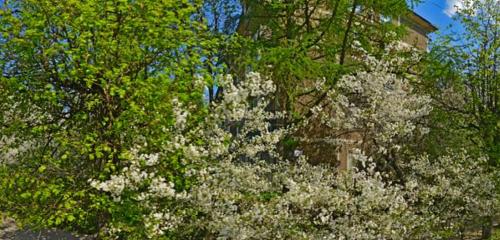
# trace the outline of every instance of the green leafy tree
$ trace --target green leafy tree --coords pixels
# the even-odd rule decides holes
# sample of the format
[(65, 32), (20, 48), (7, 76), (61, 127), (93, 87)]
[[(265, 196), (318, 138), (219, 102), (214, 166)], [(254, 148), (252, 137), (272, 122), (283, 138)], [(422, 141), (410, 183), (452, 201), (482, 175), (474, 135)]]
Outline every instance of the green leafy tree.
[[(172, 102), (190, 102), (192, 110), (204, 114), (203, 85), (198, 79), (206, 74), (200, 67), (214, 42), (207, 38), (205, 25), (196, 21), (201, 5), (201, 1), (153, 0), (129, 1), (125, 0), (51, 1), (29, 1), (3, 1), (0, 12), (0, 94), (2, 98), (0, 124), (1, 153), (11, 164), (0, 166), (0, 209), (32, 228), (58, 227), (88, 233), (96, 233), (109, 222), (130, 225), (131, 238), (141, 238), (140, 221), (136, 215), (143, 209), (131, 200), (118, 204), (114, 203), (109, 195), (99, 193), (89, 187), (88, 179), (106, 179), (127, 164), (127, 151), (141, 143), (149, 151), (161, 149), (169, 137), (164, 130), (173, 127)], [(159, 167), (181, 190), (187, 182), (176, 175), (185, 168), (173, 156)], [(11, 147), (22, 144), (26, 147), (13, 152)], [(199, 116), (194, 115), (186, 121), (197, 121)]]
[(237, 32), (241, 35), (254, 39), (253, 50), (249, 48), (249, 53), (243, 56), (251, 58), (246, 60), (253, 69), (274, 77), (277, 81), (278, 91), (277, 108), (292, 111), (300, 115), (307, 114), (310, 108), (325, 98), (323, 92), (311, 88), (316, 81), (326, 81), (328, 86), (333, 86), (341, 76), (359, 69), (359, 63), (351, 58), (354, 41), (360, 42), (365, 49), (371, 52), (381, 54), (386, 44), (393, 40), (398, 39), (398, 35), (388, 34), (399, 32), (401, 37), (403, 31), (390, 23), (380, 22), (380, 15), (396, 17), (405, 14), (408, 9), (406, 1), (395, 0), (379, 1), (347, 0), (336, 0), (266, 1), (247, 0), (242, 2), (242, 13), (238, 23)]
[(500, 128), (500, 112), (499, 108), (500, 86), (500, 80), (499, 71), (500, 61), (498, 57), (500, 53), (499, 26), (500, 8), (495, 0), (486, 1), (464, 1), (464, 8), (459, 10), (454, 18), (464, 26), (464, 34), (444, 36), (433, 47), (430, 58), (433, 63), (427, 73), (429, 79), (428, 83), (440, 109), (461, 119), (457, 126), (467, 131), (469, 135), (469, 139), (482, 149), (489, 157), (492, 165), (498, 165), (500, 157)]
[[(430, 120), (431, 130), (424, 148), (431, 153), (439, 155), (450, 149), (466, 148), (471, 153), (488, 156), (488, 164), (492, 171), (497, 171), (500, 163), (500, 111), (499, 107), (500, 93), (499, 59), (500, 49), (500, 7), (496, 0), (486, 0), (482, 1), (463, 1), (463, 8), (459, 9), (454, 18), (463, 26), (463, 33), (441, 36), (434, 45), (428, 59), (429, 63), (423, 83), (426, 87), (426, 91), (432, 95), (434, 100), (434, 111)], [(486, 219), (482, 237), (486, 238), (490, 235), (491, 219)], [(497, 174), (497, 178), (490, 181), (499, 182)]]

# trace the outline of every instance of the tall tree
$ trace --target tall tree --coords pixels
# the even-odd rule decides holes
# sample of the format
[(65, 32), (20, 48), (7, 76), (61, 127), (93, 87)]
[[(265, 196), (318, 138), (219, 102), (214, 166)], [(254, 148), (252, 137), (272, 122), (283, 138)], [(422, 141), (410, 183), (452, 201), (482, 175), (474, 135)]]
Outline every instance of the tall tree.
[[(11, 165), (0, 167), (0, 192), (5, 193), (0, 196), (0, 210), (16, 216), (21, 223), (29, 223), (31, 227), (63, 227), (84, 232), (95, 232), (107, 223), (115, 221), (134, 222), (133, 213), (142, 207), (131, 204), (116, 205), (106, 194), (98, 194), (89, 188), (86, 180), (107, 178), (127, 164), (127, 152), (138, 144), (147, 144), (147, 149), (161, 149), (168, 137), (164, 130), (173, 126), (172, 101), (197, 103), (202, 108), (202, 88), (196, 81), (204, 72), (200, 68), (213, 42), (204, 38), (205, 26), (195, 20), (201, 6), (201, 1), (151, 0), (132, 1), (122, 0), (55, 1), (51, 0), (29, 1), (2, 1), (0, 13), (0, 92), (8, 101), (1, 104), (0, 140), (26, 143), (24, 150), (7, 156), (15, 161)], [(174, 179), (183, 166), (173, 159), (162, 166)], [(182, 188), (182, 178), (176, 180)], [(7, 144), (2, 144), (3, 150), (7, 150)]]
[[(434, 46), (429, 56), (432, 64), (426, 73), (426, 79), (423, 83), (427, 86), (427, 91), (433, 95), (435, 104), (434, 116), (427, 150), (439, 154), (447, 148), (455, 149), (464, 147), (475, 154), (488, 156), (489, 164), (493, 171), (497, 171), (500, 164), (500, 77), (499, 73), (500, 59), (500, 6), (496, 0), (473, 1), (463, 1), (463, 8), (459, 9), (454, 19), (463, 26), (463, 32), (459, 34), (442, 36)], [(484, 240), (491, 235), (491, 218), (485, 220), (483, 231)], [(490, 180), (498, 182), (499, 178)]]
[(484, 151), (489, 157), (492, 165), (498, 166), (500, 159), (500, 111), (499, 107), (500, 89), (500, 80), (499, 71), (500, 61), (499, 57), (500, 51), (500, 7), (495, 0), (488, 0), (484, 1), (464, 1), (464, 7), (457, 12), (455, 18), (464, 28), (464, 32), (460, 34), (443, 36), (432, 49), (430, 57), (435, 64), (427, 71), (428, 81), (426, 82), (434, 93), (439, 108), (462, 119), (460, 128), (468, 130), (470, 139)]

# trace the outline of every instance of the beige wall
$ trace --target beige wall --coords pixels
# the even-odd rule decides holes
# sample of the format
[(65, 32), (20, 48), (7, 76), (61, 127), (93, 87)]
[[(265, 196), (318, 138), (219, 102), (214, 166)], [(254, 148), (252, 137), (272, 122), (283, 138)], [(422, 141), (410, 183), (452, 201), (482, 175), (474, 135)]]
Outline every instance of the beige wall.
[(407, 34), (403, 39), (403, 41), (421, 50), (426, 51), (428, 46), (428, 37), (418, 32), (413, 29), (408, 27), (407, 30)]

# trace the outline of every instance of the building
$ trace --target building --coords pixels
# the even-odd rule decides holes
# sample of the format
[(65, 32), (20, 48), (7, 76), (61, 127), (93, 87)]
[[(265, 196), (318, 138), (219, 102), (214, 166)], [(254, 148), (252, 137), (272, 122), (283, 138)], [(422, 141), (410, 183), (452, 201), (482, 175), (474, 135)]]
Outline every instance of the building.
[(429, 34), (436, 31), (438, 29), (434, 25), (424, 18), (416, 13), (412, 11), (405, 16), (398, 17), (394, 22), (398, 25), (402, 25), (406, 26), (407, 31), (407, 35), (402, 39), (404, 42), (409, 44), (421, 50), (427, 50), (430, 39), (429, 38)]

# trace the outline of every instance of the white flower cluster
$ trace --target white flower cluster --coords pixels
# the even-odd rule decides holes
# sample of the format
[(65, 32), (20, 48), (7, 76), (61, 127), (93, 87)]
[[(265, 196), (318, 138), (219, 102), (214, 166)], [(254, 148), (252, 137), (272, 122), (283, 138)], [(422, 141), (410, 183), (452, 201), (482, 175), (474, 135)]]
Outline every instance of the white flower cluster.
[(21, 155), (26, 153), (33, 149), (35, 145), (33, 141), (24, 141), (18, 138), (14, 135), (8, 136), (0, 136), (0, 164), (10, 164), (15, 163), (15, 159), (19, 159)]
[(177, 100), (179, 99), (174, 98), (172, 102), (173, 108), (174, 106), (175, 122), (175, 128), (179, 131), (183, 131), (186, 126), (188, 114), (188, 111), (182, 109), (182, 104)]
[[(259, 73), (249, 72), (244, 80), (240, 80), (237, 85), (231, 76), (224, 77), (222, 83), (224, 90), (224, 96), (221, 103), (212, 106), (211, 114), (207, 119), (205, 129), (205, 136), (210, 145), (206, 151), (213, 153), (211, 157), (216, 159), (223, 155), (229, 158), (234, 158), (245, 157), (251, 159), (255, 158), (260, 153), (267, 152), (276, 157), (275, 151), (269, 151), (275, 148), (277, 143), (285, 133), (286, 129), (279, 129), (273, 130), (271, 123), (272, 121), (283, 117), (284, 113), (274, 112), (270, 112), (267, 108), (269, 104), (269, 96), (277, 89), (271, 80), (262, 78)], [(229, 145), (224, 143), (229, 137), (230, 141)]]
[(180, 219), (174, 215), (168, 212), (156, 212), (154, 213), (149, 215), (145, 217), (145, 228), (146, 226), (148, 236), (152, 238), (163, 235), (166, 231), (173, 229), (178, 226), (179, 222), (180, 224)]
[(316, 117), (320, 118), (322, 123), (335, 132), (356, 133), (360, 134), (363, 142), (358, 146), (371, 153), (376, 152), (385, 153), (390, 150), (399, 150), (403, 142), (416, 133), (427, 132), (423, 127), (417, 124), (422, 118), (429, 114), (432, 109), (430, 104), (431, 98), (427, 96), (415, 93), (412, 86), (412, 81), (415, 81), (415, 77), (399, 73), (404, 64), (418, 59), (418, 55), (412, 53), (410, 59), (391, 55), (391, 51), (401, 49), (398, 44), (387, 46), (387, 54), (378, 59), (370, 55), (360, 48), (358, 58), (366, 63), (366, 70), (343, 76), (339, 81), (337, 88), (328, 92), (328, 103), (319, 110), (315, 111)]
[[(159, 154), (139, 154), (139, 149), (134, 149), (129, 152), (128, 160), (130, 159), (130, 166), (123, 168), (119, 174), (110, 176), (110, 179), (105, 181), (99, 181), (94, 179), (90, 179), (89, 182), (92, 187), (105, 192), (109, 192), (115, 201), (119, 202), (121, 199), (120, 197), (124, 190), (136, 190), (146, 182), (151, 182), (150, 184), (149, 191), (155, 193), (162, 192), (162, 194), (169, 192), (174, 192), (170, 183), (167, 184), (163, 178), (156, 176), (154, 172), (149, 172), (141, 166), (149, 167), (154, 166), (159, 163)], [(146, 192), (141, 195), (145, 199)]]
[[(438, 239), (444, 222), (464, 222), (458, 217), (465, 212), (468, 219), (484, 216), (499, 208), (492, 195), (495, 185), (489, 182), (480, 162), (472, 164), (465, 154), (440, 158), (434, 162), (423, 156), (404, 163), (404, 170), (409, 173), (404, 184), (392, 182), (385, 172), (378, 172), (375, 162), (358, 149), (352, 156), (360, 165), (352, 171), (339, 172), (331, 166), (309, 164), (302, 153), (295, 162), (281, 159), (276, 148), (288, 129), (272, 129), (271, 121), (283, 115), (266, 111), (267, 96), (273, 93), (274, 85), (256, 73), (251, 73), (237, 83), (229, 76), (224, 79), (224, 96), (222, 101), (212, 106), (203, 123), (197, 126), (186, 126), (187, 111), (180, 105), (174, 108), (176, 129), (180, 127), (188, 132), (170, 130), (171, 140), (159, 154), (140, 154), (140, 148), (129, 152), (130, 165), (106, 181), (90, 180), (94, 188), (110, 193), (119, 204), (125, 196), (137, 201), (146, 210), (142, 218), (149, 238), (158, 238), (167, 233), (187, 230), (203, 233), (212, 238), (231, 239)], [(338, 129), (363, 128), (381, 147), (394, 148), (394, 138), (412, 133), (416, 127), (415, 120), (428, 113), (428, 98), (413, 94), (409, 83), (384, 68), (377, 68), (344, 77), (339, 88), (330, 93), (332, 104), (337, 111), (328, 118), (318, 106), (316, 117), (321, 116), (327, 124)], [(194, 166), (185, 172), (183, 177), (196, 180), (187, 190), (178, 191), (170, 177), (157, 166), (172, 153), (177, 155), (180, 150), (182, 154), (179, 161)], [(127, 229), (119, 224), (109, 224), (109, 235)], [(486, 187), (479, 190), (478, 185)]]
[[(124, 194), (140, 202), (143, 207), (149, 209), (148, 214), (143, 216), (145, 227), (152, 238), (172, 229), (183, 216), (176, 216), (167, 209), (159, 207), (159, 203), (171, 201), (175, 202), (177, 206), (187, 205), (196, 208), (206, 205), (198, 198), (202, 199), (204, 195), (196, 194), (195, 189), (191, 192), (176, 192), (175, 186), (157, 167), (162, 157), (167, 159), (169, 155), (182, 153), (181, 163), (202, 166), (200, 170), (192, 169), (185, 173), (185, 177), (195, 177), (202, 183), (204, 177), (209, 178), (227, 164), (229, 170), (234, 161), (246, 159), (256, 159), (265, 154), (277, 157), (275, 150), (278, 142), (286, 131), (285, 129), (271, 130), (271, 121), (281, 117), (282, 113), (273, 113), (266, 110), (269, 101), (268, 96), (276, 89), (272, 81), (261, 78), (260, 74), (251, 72), (244, 79), (237, 83), (229, 76), (224, 77), (222, 83), (225, 93), (221, 103), (211, 106), (210, 113), (202, 124), (197, 126), (188, 126), (189, 111), (176, 98), (172, 102), (175, 127), (163, 130), (172, 136), (171, 141), (165, 145), (162, 154), (148, 154), (140, 153), (143, 147), (133, 148), (125, 158), (129, 160), (129, 166), (122, 169), (118, 174), (110, 176), (110, 180), (100, 181), (93, 179), (89, 180), (91, 186), (101, 191), (108, 192), (116, 202), (120, 203)], [(111, 224), (108, 228), (110, 234), (122, 232), (119, 226)], [(220, 163), (212, 163), (217, 167), (213, 168), (207, 168), (207, 159), (220, 160)], [(223, 176), (231, 177), (232, 172), (225, 172)], [(237, 126), (237, 131), (227, 127), (229, 125)], [(227, 202), (222, 204), (227, 207)]]
[(224, 239), (413, 239), (440, 239), (443, 230), (454, 230), (458, 236), (468, 221), (493, 214), (498, 207), (498, 196), (493, 195), (495, 187), (488, 175), (481, 167), (481, 161), (469, 164), (465, 163), (472, 160), (464, 154), (457, 154), (443, 157), (432, 163), (425, 157), (418, 158), (405, 165), (414, 175), (409, 176), (405, 185), (401, 185), (384, 180), (384, 173), (377, 172), (375, 163), (359, 151), (355, 156), (363, 169), (340, 173), (329, 166), (314, 166), (301, 159), (298, 163), (284, 162), (273, 164), (262, 162), (250, 164), (224, 161), (198, 173), (200, 184), (193, 187), (189, 195), (191, 203), (203, 211), (205, 217), (196, 222), (194, 228), (202, 226), (214, 235)]
[[(25, 128), (17, 128), (17, 126), (40, 126), (48, 122), (55, 122), (54, 117), (49, 113), (36, 104), (32, 103), (30, 99), (19, 99), (20, 95), (18, 96), (11, 95), (1, 100), (5, 101), (0, 104), (0, 111), (2, 114), (0, 117), (0, 165), (5, 164), (14, 164), (20, 162), (24, 159), (28, 159), (37, 150), (46, 143), (43, 137), (30, 134), (23, 134), (23, 131), (30, 131), (33, 129)], [(64, 120), (58, 120), (59, 125), (64, 122)]]
[(336, 170), (327, 166), (313, 166), (302, 159), (298, 164), (285, 162), (278, 164), (230, 164), (226, 163), (203, 179), (203, 184), (196, 186), (192, 191), (195, 204), (200, 204), (208, 216), (199, 223), (207, 227), (211, 232), (219, 237), (227, 239), (373, 239), (401, 239), (412, 231), (412, 226), (418, 226), (419, 217), (413, 213), (404, 198), (403, 189), (383, 182), (379, 173), (375, 172), (373, 165), (369, 171), (349, 172), (338, 174)]
[(483, 167), (487, 165), (487, 159), (483, 158), (476, 159), (470, 158), (465, 151), (458, 152), (432, 160), (425, 155), (414, 159), (405, 164), (409, 175), (407, 181), (406, 186), (414, 195), (414, 201), (418, 203), (416, 207), (421, 211), (427, 214), (427, 221), (442, 230), (447, 230), (455, 233), (457, 236), (470, 229), (467, 227), (479, 227), (477, 226), (469, 226), (472, 222), (477, 224), (477, 220), (497, 214), (500, 208), (500, 196), (498, 196), (495, 183), (492, 179), (498, 179), (498, 173)]

